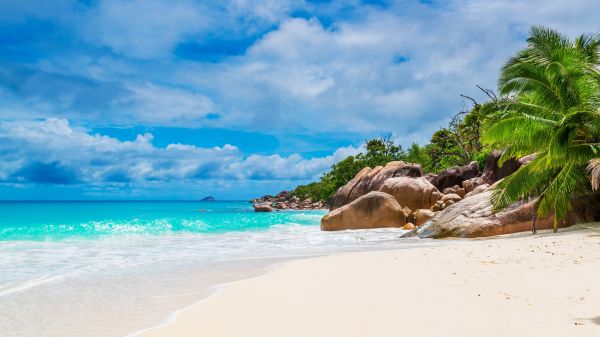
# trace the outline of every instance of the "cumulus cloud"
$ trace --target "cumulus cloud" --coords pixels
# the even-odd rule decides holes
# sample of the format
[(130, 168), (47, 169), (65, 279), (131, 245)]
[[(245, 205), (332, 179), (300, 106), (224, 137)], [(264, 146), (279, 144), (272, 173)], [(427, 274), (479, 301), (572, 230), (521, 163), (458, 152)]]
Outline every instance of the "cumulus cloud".
[(190, 125), (190, 123), (199, 122), (211, 113), (215, 111), (215, 106), (210, 98), (197, 92), (178, 88), (158, 86), (148, 82), (143, 84), (126, 84), (124, 87), (132, 93), (119, 102), (130, 107), (135, 111), (135, 118), (130, 122), (166, 126), (173, 125)]
[(208, 24), (207, 18), (203, 13), (203, 8), (197, 2), (177, 0), (171, 1), (141, 0), (116, 1), (110, 0), (99, 1), (98, 6), (88, 12), (87, 22), (83, 30), (88, 40), (112, 48), (115, 52), (138, 58), (145, 58), (166, 57), (177, 42), (187, 34), (191, 34), (201, 30)]
[(433, 5), (416, 1), (391, 2), (390, 7), (362, 7), (362, 15), (339, 19), (327, 24), (317, 15), (283, 19), (278, 27), (253, 44), (246, 54), (229, 63), (210, 66), (200, 65), (195, 67), (193, 81), (201, 87), (226, 88), (220, 95), (229, 103), (221, 123), (232, 126), (255, 128), (305, 128), (320, 133), (339, 129), (364, 134), (391, 131), (402, 134), (420, 130), (420, 139), (403, 138), (405, 145), (414, 139), (422, 143), (428, 135), (462, 107), (461, 92), (483, 99), (475, 84), (493, 89), (501, 65), (507, 57), (523, 46), (527, 31), (532, 24), (544, 24), (572, 35), (597, 30), (591, 1), (578, 1), (568, 4), (554, 2), (550, 6), (540, 1), (449, 1)]
[(0, 160), (0, 179), (6, 184), (54, 184), (59, 185), (80, 184), (98, 186), (103, 184), (110, 185), (129, 184), (139, 187), (162, 182), (205, 180), (209, 179), (239, 181), (266, 180), (308, 180), (315, 179), (333, 164), (347, 155), (357, 153), (358, 149), (350, 147), (339, 149), (329, 156), (307, 159), (295, 153), (286, 157), (278, 155), (244, 155), (236, 146), (229, 144), (215, 147), (203, 148), (187, 144), (173, 143), (163, 147), (157, 147), (152, 144), (153, 136), (149, 133), (137, 136), (134, 140), (125, 141), (99, 134), (91, 134), (86, 130), (72, 126), (66, 119), (48, 119), (41, 121), (0, 122), (0, 152), (5, 153)]
[[(263, 188), (314, 180), (335, 161), (357, 149), (351, 146), (326, 156), (314, 158), (298, 155), (242, 153), (234, 144), (207, 149), (183, 143), (174, 136), (170, 146), (156, 147), (149, 133), (128, 141), (91, 133), (87, 130), (99, 127), (147, 127), (213, 128), (266, 134), (282, 139), (289, 133), (310, 135), (307, 139), (323, 139), (334, 134), (346, 141), (333, 146), (309, 144), (332, 153), (336, 147), (389, 132), (406, 147), (412, 142), (423, 143), (456, 112), (464, 108), (460, 93), (484, 100), (475, 84), (494, 89), (501, 64), (524, 44), (530, 25), (546, 25), (572, 36), (598, 30), (596, 0), (553, 1), (536, 0), (366, 1), (308, 1), (298, 0), (266, 1), (126, 0), (79, 1), (71, 0), (0, 2), (1, 31), (7, 38), (0, 59), (0, 152), (0, 180), (7, 184), (51, 184), (96, 186), (99, 191), (129, 183), (130, 190), (158, 188), (167, 181), (189, 187), (189, 181), (200, 181), (214, 189), (243, 188)], [(285, 153), (300, 152), (305, 143)]]
[[(291, 130), (307, 130), (316, 134), (340, 130), (364, 136), (390, 131), (405, 135), (419, 130), (417, 138), (403, 138), (405, 145), (414, 140), (421, 142), (464, 104), (458, 93), (484, 98), (474, 84), (494, 88), (497, 74), (503, 61), (522, 45), (531, 24), (548, 25), (571, 35), (598, 30), (594, 1), (547, 2), (542, 0), (488, 1), (462, 0), (426, 2), (413, 0), (379, 2), (345, 1), (318, 2), (289, 0), (256, 2), (241, 0), (200, 2), (191, 0), (163, 1), (156, 0), (98, 1), (86, 6), (79, 2), (54, 0), (61, 15), (51, 16), (52, 8), (37, 9), (32, 5), (3, 5), (18, 18), (36, 17), (48, 21), (57, 20), (55, 29), (68, 31), (55, 42), (65, 44), (65, 51), (42, 56), (39, 62), (29, 65), (34, 73), (30, 76), (11, 76), (2, 83), (19, 99), (35, 114), (69, 119), (88, 124), (170, 126), (210, 126), (280, 133)], [(211, 52), (227, 54), (227, 41), (241, 41), (249, 46), (221, 59), (204, 60), (203, 55)], [(200, 44), (204, 49), (186, 56), (177, 54), (177, 45)], [(219, 116), (218, 122), (202, 120), (209, 112)], [(84, 48), (73, 48), (80, 43), (87, 43)]]

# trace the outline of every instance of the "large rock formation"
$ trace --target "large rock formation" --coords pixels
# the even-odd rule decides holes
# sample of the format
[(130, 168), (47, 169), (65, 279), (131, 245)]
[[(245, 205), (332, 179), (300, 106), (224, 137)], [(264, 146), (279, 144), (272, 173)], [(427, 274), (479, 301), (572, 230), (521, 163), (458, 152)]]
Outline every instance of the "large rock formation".
[[(490, 190), (470, 197), (451, 205), (436, 215), (431, 221), (429, 225), (421, 227), (416, 234), (422, 237), (436, 238), (453, 237), (482, 237), (528, 231), (532, 229), (532, 212), (533, 202), (525, 203), (517, 203), (494, 214), (490, 200), (492, 191)], [(539, 229), (549, 229), (553, 227), (553, 216), (543, 219), (538, 219), (536, 226)], [(566, 226), (563, 222), (560, 226)]]
[(421, 166), (417, 164), (411, 164), (400, 161), (394, 161), (382, 166), (378, 166), (374, 168), (367, 167), (363, 169), (349, 182), (344, 186), (338, 189), (332, 198), (331, 210), (341, 207), (372, 191), (378, 191), (386, 179), (393, 177), (399, 177), (403, 176), (412, 177), (421, 177), (423, 173)]
[(424, 177), (413, 178), (407, 177), (388, 178), (378, 190), (392, 195), (401, 206), (407, 207), (413, 210), (422, 209), (430, 209), (443, 195)]
[(566, 221), (571, 224), (587, 222), (600, 222), (600, 191), (599, 191), (575, 198), (572, 203), (572, 208), (566, 218)]
[(487, 184), (483, 184), (476, 187), (470, 192), (469, 192), (463, 197), (467, 198), (481, 193), (487, 190), (487, 189), (491, 186)]
[(391, 195), (380, 192), (371, 192), (347, 204), (334, 210), (323, 217), (321, 221), (321, 230), (328, 231), (332, 231), (348, 229), (362, 229), (392, 227), (400, 227), (406, 224), (406, 216), (402, 208), (395, 199)]
[(499, 150), (494, 150), (488, 157), (485, 164), (482, 175), (481, 180), (486, 183), (490, 185), (501, 179), (510, 175), (518, 170), (521, 164), (517, 159), (513, 158), (509, 159), (504, 162), (502, 166), (499, 166), (499, 160), (503, 153), (503, 151)]
[(469, 164), (465, 166), (458, 166), (447, 169), (441, 172), (436, 176), (432, 177), (430, 181), (439, 191), (443, 191), (444, 189), (452, 187), (456, 185), (461, 186), (463, 181), (471, 179), (477, 177), (479, 173), (479, 166), (477, 162), (474, 161)]
[(296, 196), (292, 195), (292, 193), (288, 191), (281, 191), (276, 196), (266, 195), (260, 198), (256, 198), (250, 201), (254, 206), (256, 212), (267, 212), (263, 206), (266, 205), (273, 209), (278, 211), (291, 209), (296, 210), (316, 210), (327, 209), (328, 205), (324, 202), (318, 201), (314, 202), (310, 199), (301, 200)]
[(416, 226), (420, 226), (424, 224), (436, 215), (435, 214), (432, 210), (426, 209), (418, 209), (420, 210), (416, 210), (413, 214), (415, 227)]

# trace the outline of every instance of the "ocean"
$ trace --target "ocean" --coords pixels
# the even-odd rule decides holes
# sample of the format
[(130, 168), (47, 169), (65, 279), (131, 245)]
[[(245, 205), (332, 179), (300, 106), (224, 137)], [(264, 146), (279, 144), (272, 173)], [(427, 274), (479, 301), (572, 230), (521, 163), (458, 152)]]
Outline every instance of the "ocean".
[(352, 251), (398, 248), (425, 243), (416, 239), (398, 239), (403, 232), (400, 228), (362, 231), (320, 232), (318, 223), (326, 211), (287, 211), (256, 214), (249, 202), (145, 201), (114, 202), (110, 201), (0, 202), (0, 336), (80, 336), (127, 336), (145, 328), (163, 323), (175, 312), (208, 296), (221, 284), (257, 275), (280, 262), (296, 258)]

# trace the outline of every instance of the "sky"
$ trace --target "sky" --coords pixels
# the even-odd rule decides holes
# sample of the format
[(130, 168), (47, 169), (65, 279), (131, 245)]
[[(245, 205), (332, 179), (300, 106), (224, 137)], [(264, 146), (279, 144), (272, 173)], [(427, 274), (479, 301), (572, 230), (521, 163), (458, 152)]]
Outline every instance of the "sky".
[(0, 199), (174, 199), (194, 200), (210, 195), (220, 199), (247, 199), (317, 180), (333, 163), (360, 151), (365, 139), (389, 134), (406, 148), (412, 143), (425, 144), (433, 132), (446, 124), (452, 115), (470, 106), (459, 94), (485, 100), (477, 85), (494, 90), (502, 62), (525, 45), (530, 25), (546, 25), (570, 36), (599, 31), (598, 0), (547, 1), (543, 0), (403, 0), (399, 1), (213, 0), (0, 0)]

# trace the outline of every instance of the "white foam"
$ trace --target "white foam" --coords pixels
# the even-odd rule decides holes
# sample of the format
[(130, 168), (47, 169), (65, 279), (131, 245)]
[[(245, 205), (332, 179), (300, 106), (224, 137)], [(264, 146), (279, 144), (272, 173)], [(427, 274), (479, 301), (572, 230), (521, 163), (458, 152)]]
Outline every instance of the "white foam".
[(2, 297), (11, 294), (29, 289), (49, 283), (61, 279), (61, 276), (51, 276), (45, 275), (41, 277), (36, 279), (24, 281), (15, 286), (11, 286), (8, 284), (0, 286), (0, 297)]
[[(393, 229), (323, 232), (316, 226), (284, 224), (272, 226), (269, 230), (260, 230), (214, 234), (125, 235), (107, 237), (93, 240), (73, 239), (50, 242), (18, 241), (0, 241), (0, 310), (0, 314), (17, 317), (32, 317), (27, 326), (19, 326), (19, 321), (0, 321), (0, 331), (9, 332), (23, 336), (59, 336), (70, 335), (66, 328), (76, 329), (80, 319), (88, 331), (78, 331), (77, 336), (120, 336), (145, 326), (156, 325), (175, 310), (195, 302), (206, 294), (207, 287), (224, 281), (248, 276), (248, 271), (237, 272), (248, 266), (263, 266), (270, 261), (348, 251), (380, 249), (404, 247), (419, 241), (397, 239), (405, 231)], [(127, 313), (127, 321), (119, 321), (110, 330), (99, 322), (122, 316), (118, 313)], [(237, 264), (234, 270), (222, 266)], [(34, 317), (45, 317), (47, 321), (34, 319)]]

